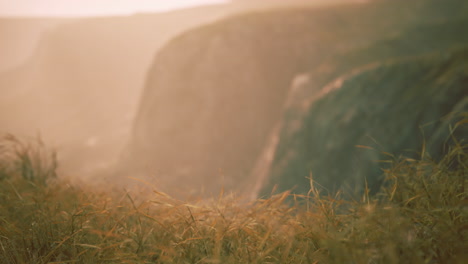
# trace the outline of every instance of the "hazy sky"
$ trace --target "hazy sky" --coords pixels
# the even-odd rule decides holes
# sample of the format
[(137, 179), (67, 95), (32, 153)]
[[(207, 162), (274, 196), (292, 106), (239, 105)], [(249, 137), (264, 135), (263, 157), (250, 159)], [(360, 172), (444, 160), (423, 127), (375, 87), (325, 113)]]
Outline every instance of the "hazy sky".
[(229, 0), (0, 0), (0, 16), (85, 16), (92, 15), (129, 14), (137, 12), (154, 12), (167, 11), (180, 8), (202, 5), (229, 2)]

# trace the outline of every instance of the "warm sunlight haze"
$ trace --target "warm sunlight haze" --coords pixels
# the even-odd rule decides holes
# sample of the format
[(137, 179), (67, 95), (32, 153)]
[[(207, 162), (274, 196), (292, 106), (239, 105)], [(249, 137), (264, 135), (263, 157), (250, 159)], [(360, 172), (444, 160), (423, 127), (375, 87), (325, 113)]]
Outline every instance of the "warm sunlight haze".
[(284, 263), (468, 264), (468, 33), (468, 0), (0, 0), (0, 263), (197, 263), (201, 264)]
[(147, 12), (163, 12), (178, 9), (204, 5), (224, 3), (229, 1), (225, 0), (17, 0), (13, 1), (9, 0), (0, 0), (0, 16), (5, 16), (9, 17), (14, 16), (90, 16), (113, 15), (126, 15), (134, 13)]

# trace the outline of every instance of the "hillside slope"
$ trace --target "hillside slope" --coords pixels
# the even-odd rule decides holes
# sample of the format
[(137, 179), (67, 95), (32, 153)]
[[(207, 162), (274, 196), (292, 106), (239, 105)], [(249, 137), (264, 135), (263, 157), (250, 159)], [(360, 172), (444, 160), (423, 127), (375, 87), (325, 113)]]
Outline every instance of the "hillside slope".
[(293, 9), (242, 15), (190, 31), (172, 40), (156, 56), (148, 77), (129, 147), (121, 160), (122, 170), (139, 175), (154, 175), (158, 182), (177, 188), (188, 186), (193, 189), (205, 188), (215, 192), (221, 186), (231, 189), (248, 189), (252, 181), (252, 174), (269, 144), (269, 136), (283, 118), (283, 109), (293, 80), (304, 73), (316, 84), (312, 89), (303, 89), (298, 98), (313, 98), (324, 85), (341, 75), (370, 63), (380, 63), (387, 59), (410, 56), (417, 56), (428, 52), (441, 51), (468, 43), (468, 36), (464, 33), (467, 23), (464, 16), (468, 9), (468, 3), (461, 1), (432, 1), (404, 2), (382, 1), (363, 4), (352, 4), (316, 9)]
[[(70, 19), (43, 35), (37, 48), (28, 61), (17, 67), (0, 73), (0, 117), (1, 131), (21, 135), (32, 136), (39, 133), (45, 141), (59, 148), (61, 168), (76, 174), (86, 174), (96, 171), (97, 167), (107, 167), (114, 161), (128, 139), (133, 119), (137, 110), (146, 74), (156, 52), (173, 37), (191, 28), (216, 21), (230, 15), (254, 11), (295, 6), (328, 5), (330, 1), (290, 0), (292, 1), (253, 1), (186, 9), (157, 14), (145, 13), (129, 16)], [(12, 27), (0, 20), (0, 37), (8, 39), (0, 44), (0, 49), (8, 49), (12, 45), (21, 46), (25, 43), (15, 44), (9, 42), (15, 40), (8, 33)], [(334, 0), (332, 4), (350, 0)], [(5, 24), (7, 33), (2, 29)]]
[[(263, 194), (268, 194), (275, 184), (279, 186), (278, 191), (293, 189), (298, 193), (307, 193), (311, 185), (307, 177), (311, 174), (319, 189), (330, 192), (341, 189), (350, 194), (362, 191), (366, 179), (372, 191), (377, 191), (383, 179), (381, 168), (387, 165), (378, 161), (395, 159), (401, 155), (417, 157), (425, 145), (425, 151), (433, 154), (435, 159), (440, 158), (450, 145), (449, 123), (457, 123), (456, 113), (468, 112), (468, 49), (452, 51), (375, 64), (329, 85), (330, 91), (311, 102), (303, 101), (302, 109), (293, 107), (287, 110), (289, 118), (284, 123), (273, 163), (271, 169), (271, 175), (263, 189)], [(468, 133), (467, 129), (455, 131), (459, 141), (466, 141)]]

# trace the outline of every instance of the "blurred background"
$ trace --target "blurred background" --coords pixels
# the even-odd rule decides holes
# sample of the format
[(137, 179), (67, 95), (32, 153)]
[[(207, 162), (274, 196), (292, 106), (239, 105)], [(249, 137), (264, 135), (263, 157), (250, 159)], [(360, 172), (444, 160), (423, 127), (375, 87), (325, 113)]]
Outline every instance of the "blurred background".
[(149, 69), (158, 50), (172, 38), (185, 31), (240, 13), (286, 6), (321, 5), (340, 1), (243, 1), (209, 0), (150, 1), (110, 0), (91, 1), (27, 0), (11, 1), (0, 0), (0, 131), (28, 137), (40, 137), (49, 145), (58, 150), (61, 170), (82, 177), (95, 173), (101, 169), (106, 169), (117, 160), (124, 146), (128, 142), (132, 124)]
[[(83, 180), (141, 178), (168, 189), (179, 189), (186, 193), (216, 193), (222, 185), (232, 191), (243, 191), (255, 196), (278, 185), (280, 190), (295, 188), (300, 193), (307, 192), (311, 172), (328, 192), (343, 188), (351, 192), (359, 191), (366, 176), (377, 187), (381, 181), (381, 171), (375, 162), (384, 150), (397, 154), (406, 149), (420, 149), (422, 140), (420, 126), (426, 127), (425, 139), (432, 139), (434, 151), (441, 149), (447, 137), (448, 120), (442, 118), (453, 112), (466, 110), (466, 60), (468, 3), (462, 0), (424, 0), (402, 1), (380, 0), (231, 0), (144, 1), (116, 0), (85, 1), (43, 0), (0, 1), (0, 131), (28, 138), (39, 137), (58, 152), (60, 174)], [(375, 149), (366, 152), (359, 145)]]

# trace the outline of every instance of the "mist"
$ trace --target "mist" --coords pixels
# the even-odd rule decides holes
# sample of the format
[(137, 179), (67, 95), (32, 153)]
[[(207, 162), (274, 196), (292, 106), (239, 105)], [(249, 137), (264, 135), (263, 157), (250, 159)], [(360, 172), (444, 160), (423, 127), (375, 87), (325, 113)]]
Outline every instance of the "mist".
[[(349, 102), (331, 96), (343, 87), (360, 92), (346, 96), (356, 102), (368, 95), (351, 84), (370, 74), (386, 83), (393, 77), (379, 75), (380, 71), (401, 71), (404, 79), (422, 77), (422, 72), (405, 71), (403, 66), (389, 63), (429, 55), (423, 63), (438, 65), (439, 58), (435, 54), (466, 46), (467, 40), (461, 32), (464, 25), (462, 1), (451, 1), (445, 5), (435, 1), (416, 1), (407, 4), (388, 1), (238, 1), (159, 12), (150, 9), (108, 10), (108, 14), (86, 13), (58, 15), (12, 16), (0, 18), (0, 132), (31, 138), (39, 137), (58, 152), (59, 175), (88, 183), (142, 184), (138, 179), (178, 195), (214, 195), (222, 188), (254, 197), (264, 194), (279, 184), (281, 190), (296, 188), (300, 194), (308, 191), (306, 177), (313, 171), (329, 191), (347, 187), (350, 192), (360, 191), (358, 174), (373, 175), (379, 170), (369, 163), (379, 157), (377, 153), (355, 153), (354, 145), (373, 144), (364, 140), (366, 134), (379, 139), (381, 144), (396, 152), (414, 138), (419, 138), (417, 126), (406, 134), (391, 135), (398, 141), (393, 149), (373, 127), (386, 126), (378, 122), (381, 116), (369, 117), (367, 123), (357, 125), (356, 119), (374, 111), (365, 105), (356, 110), (350, 103), (348, 109), (339, 108)], [(389, 118), (389, 129), (418, 120), (428, 122), (436, 120), (454, 110), (447, 105), (460, 106), (458, 99), (464, 98), (460, 88), (447, 88), (451, 95), (433, 114), (404, 121), (400, 115)], [(330, 160), (340, 155), (310, 153), (306, 146), (325, 152), (344, 153), (360, 161), (349, 165), (344, 156), (335, 161), (344, 170), (353, 170), (353, 176), (343, 178)], [(445, 136), (441, 127), (434, 127), (429, 134), (434, 134), (435, 142)], [(355, 137), (334, 133), (343, 127), (360, 135)], [(432, 97), (414, 112), (426, 113)], [(388, 102), (400, 102), (401, 98), (392, 94)], [(442, 37), (426, 46), (434, 35)], [(317, 133), (315, 141), (304, 135)], [(378, 186), (381, 180), (376, 176), (372, 184)], [(404, 13), (402, 5), (414, 12)], [(439, 143), (434, 143), (434, 150), (439, 149)], [(322, 146), (312, 142), (327, 142)]]

